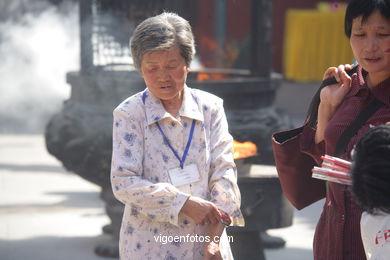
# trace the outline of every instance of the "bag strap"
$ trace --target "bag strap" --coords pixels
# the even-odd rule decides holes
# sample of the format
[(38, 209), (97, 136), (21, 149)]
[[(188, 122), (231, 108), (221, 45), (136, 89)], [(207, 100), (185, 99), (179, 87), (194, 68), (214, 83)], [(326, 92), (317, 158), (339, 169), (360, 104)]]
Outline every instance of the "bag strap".
[(352, 122), (342, 134), (338, 140), (336, 146), (334, 155), (338, 157), (339, 156), (345, 151), (346, 147), (349, 142), (351, 138), (358, 130), (368, 119), (368, 118), (376, 112), (383, 104), (382, 102), (375, 98), (375, 99), (370, 102), (359, 114), (357, 118)]
[[(320, 96), (321, 90), (325, 87), (329, 85), (336, 84), (337, 82), (338, 81), (334, 78), (336, 77), (333, 77), (323, 80), (321, 84), (311, 101), (308, 109), (306, 119), (305, 121), (310, 127), (315, 128), (317, 124), (318, 114), (318, 109), (320, 102)], [(346, 73), (350, 76), (355, 73), (357, 72), (359, 66), (358, 65), (354, 65), (351, 69), (346, 71)]]

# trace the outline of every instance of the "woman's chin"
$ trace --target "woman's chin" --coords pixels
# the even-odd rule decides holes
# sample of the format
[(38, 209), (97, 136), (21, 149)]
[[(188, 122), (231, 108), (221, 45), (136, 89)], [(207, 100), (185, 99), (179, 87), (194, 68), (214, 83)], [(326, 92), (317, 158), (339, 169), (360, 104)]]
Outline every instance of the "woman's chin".
[(364, 64), (361, 64), (361, 65), (366, 72), (371, 73), (378, 73), (389, 72), (390, 70), (390, 68), (387, 68), (381, 64), (381, 61), (374, 61), (370, 62), (364, 62)]

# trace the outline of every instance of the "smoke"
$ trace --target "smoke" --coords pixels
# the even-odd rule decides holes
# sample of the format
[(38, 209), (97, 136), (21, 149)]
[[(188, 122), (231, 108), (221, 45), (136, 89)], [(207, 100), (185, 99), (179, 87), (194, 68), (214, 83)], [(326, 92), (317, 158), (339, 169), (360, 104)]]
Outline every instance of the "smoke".
[[(45, 1), (39, 1), (40, 9), (33, 12), (24, 12), (20, 16), (20, 8), (15, 10), (19, 11), (17, 19), (11, 15), (8, 19), (0, 21), (0, 133), (42, 133), (51, 116), (61, 109), (62, 102), (70, 96), (70, 87), (64, 79), (67, 72), (79, 69), (79, 42), (78, 5), (72, 1), (64, 1), (59, 7)], [(13, 6), (19, 1), (12, 0)]]

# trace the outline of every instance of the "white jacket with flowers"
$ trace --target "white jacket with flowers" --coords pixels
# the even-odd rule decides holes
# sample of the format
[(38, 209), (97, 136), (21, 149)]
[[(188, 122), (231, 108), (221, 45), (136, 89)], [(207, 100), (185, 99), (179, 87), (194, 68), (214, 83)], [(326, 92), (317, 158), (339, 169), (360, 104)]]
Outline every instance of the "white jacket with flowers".
[[(233, 156), (233, 140), (229, 132), (222, 99), (203, 91), (189, 88), (185, 86), (182, 106), (177, 118), (171, 116), (164, 108), (160, 100), (155, 97), (147, 89), (123, 101), (114, 111), (113, 134), (113, 151), (111, 173), (112, 188), (116, 198), (125, 204), (125, 208), (120, 235), (120, 259), (201, 259), (202, 243), (207, 233), (207, 226), (196, 225), (187, 217), (178, 213), (189, 196), (196, 196), (211, 201), (221, 210), (229, 214), (234, 225), (243, 226), (244, 222), (240, 209), (240, 194), (237, 184), (237, 176)], [(157, 126), (157, 122), (181, 158), (187, 143), (193, 119), (195, 123), (193, 138), (184, 165), (195, 164), (200, 174), (200, 180), (191, 184), (176, 187), (171, 184), (168, 170), (181, 165), (167, 144)], [(232, 259), (228, 238), (225, 232), (221, 239), (221, 251), (224, 259)]]

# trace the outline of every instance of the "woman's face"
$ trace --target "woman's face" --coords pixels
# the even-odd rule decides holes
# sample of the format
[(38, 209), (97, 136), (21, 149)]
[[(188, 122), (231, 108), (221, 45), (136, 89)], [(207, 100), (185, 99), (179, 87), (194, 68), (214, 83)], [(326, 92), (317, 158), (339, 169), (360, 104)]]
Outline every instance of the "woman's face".
[(140, 72), (149, 90), (155, 96), (163, 101), (173, 100), (181, 98), (181, 94), (184, 87), (189, 69), (185, 62), (184, 58), (181, 56), (179, 47), (175, 46), (168, 50), (155, 51), (144, 54), (141, 64)]
[(368, 74), (371, 80), (377, 84), (384, 80), (390, 76), (390, 21), (382, 16), (379, 11), (376, 11), (370, 15), (367, 20), (362, 23), (362, 18), (361, 16), (354, 19), (352, 25), (352, 31), (350, 39), (350, 42), (354, 55), (358, 62)]

